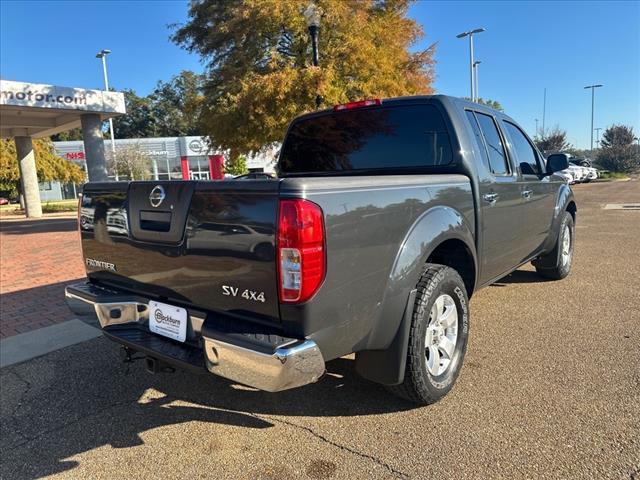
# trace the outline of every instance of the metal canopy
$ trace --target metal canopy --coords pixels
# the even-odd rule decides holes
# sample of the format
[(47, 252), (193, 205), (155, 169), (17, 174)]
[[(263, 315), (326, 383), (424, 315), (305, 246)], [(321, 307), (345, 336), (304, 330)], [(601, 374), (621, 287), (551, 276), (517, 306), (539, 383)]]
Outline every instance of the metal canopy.
[(5, 138), (20, 136), (43, 137), (48, 136), (80, 126), (82, 114), (98, 114), (103, 121), (126, 113), (124, 97), (122, 93), (38, 84), (0, 80), (0, 137)]

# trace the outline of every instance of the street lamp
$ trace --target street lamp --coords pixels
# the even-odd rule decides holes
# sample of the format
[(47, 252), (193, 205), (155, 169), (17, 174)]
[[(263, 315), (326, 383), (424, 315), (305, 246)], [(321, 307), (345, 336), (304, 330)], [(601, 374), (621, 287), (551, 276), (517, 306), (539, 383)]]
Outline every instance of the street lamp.
[[(312, 64), (317, 67), (319, 65), (318, 44), (318, 38), (319, 28), (322, 12), (322, 10), (312, 1), (307, 7), (303, 14), (306, 20), (312, 45)], [(319, 94), (316, 97), (316, 107), (319, 108), (322, 100)]]
[(471, 94), (471, 100), (476, 101), (475, 91), (474, 84), (474, 71), (473, 48), (473, 34), (478, 33), (484, 32), (486, 30), (483, 28), (478, 28), (473, 30), (472, 30), (461, 33), (455, 37), (460, 38), (469, 37), (470, 59), (470, 63), (469, 63), (471, 79), (470, 78)]
[[(96, 58), (101, 59), (103, 68), (103, 72), (104, 82), (105, 91), (109, 91), (109, 87), (107, 71), (106, 60), (107, 55), (111, 53), (111, 50), (107, 49), (103, 49), (96, 54)], [(109, 118), (109, 124), (111, 143), (112, 156), (113, 158), (115, 173), (115, 180), (119, 181), (118, 172), (116, 161), (116, 155), (115, 142), (114, 135), (113, 122), (112, 118)]]
[(479, 68), (478, 67), (482, 62), (478, 60), (473, 62), (474, 74), (475, 84), (475, 88), (476, 102), (479, 98), (478, 77), (478, 72)]
[(603, 129), (599, 127), (594, 129), (596, 132), (596, 143), (599, 149), (600, 143), (599, 136), (599, 132)]
[(595, 84), (593, 85), (585, 86), (584, 89), (591, 89), (592, 93), (592, 99), (591, 120), (591, 146), (590, 150), (592, 153), (593, 149), (593, 143), (594, 121), (594, 96), (595, 88), (598, 88), (604, 86), (601, 84)]
[(539, 119), (537, 118), (533, 119), (535, 120), (536, 127), (535, 128), (535, 133), (537, 137), (538, 135), (538, 125)]

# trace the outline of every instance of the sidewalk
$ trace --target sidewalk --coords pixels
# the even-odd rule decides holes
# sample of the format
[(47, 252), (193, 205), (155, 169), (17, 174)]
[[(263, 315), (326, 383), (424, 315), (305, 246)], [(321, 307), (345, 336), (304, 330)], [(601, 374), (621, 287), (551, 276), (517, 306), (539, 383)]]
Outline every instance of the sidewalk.
[(1, 218), (0, 224), (0, 338), (5, 338), (69, 320), (74, 317), (64, 303), (64, 285), (83, 279), (85, 275), (81, 254), (75, 214), (49, 214), (41, 219)]

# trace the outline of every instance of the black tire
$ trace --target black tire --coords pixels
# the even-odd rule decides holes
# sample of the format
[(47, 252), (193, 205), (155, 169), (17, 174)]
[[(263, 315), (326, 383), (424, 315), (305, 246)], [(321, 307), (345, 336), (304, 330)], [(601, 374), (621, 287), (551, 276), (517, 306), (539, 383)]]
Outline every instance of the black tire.
[[(558, 237), (554, 249), (546, 256), (540, 258), (540, 262), (533, 263), (537, 272), (541, 277), (555, 280), (559, 280), (568, 276), (571, 270), (573, 260), (575, 235), (575, 230), (573, 218), (569, 212), (565, 211), (561, 220)], [(566, 234), (569, 236), (569, 254), (566, 258), (562, 252)], [(549, 269), (540, 265), (549, 265), (552, 261), (555, 265)]]
[[(409, 338), (404, 381), (400, 384), (387, 387), (390, 392), (415, 403), (425, 405), (437, 402), (451, 390), (459, 374), (466, 350), (469, 330), (469, 318), (468, 297), (464, 283), (458, 273), (452, 268), (436, 264), (428, 264), (418, 284)], [(453, 353), (444, 372), (436, 376), (431, 373), (427, 367), (427, 353), (426, 336), (434, 303), (441, 295), (448, 295), (454, 302), (457, 312), (457, 337)]]

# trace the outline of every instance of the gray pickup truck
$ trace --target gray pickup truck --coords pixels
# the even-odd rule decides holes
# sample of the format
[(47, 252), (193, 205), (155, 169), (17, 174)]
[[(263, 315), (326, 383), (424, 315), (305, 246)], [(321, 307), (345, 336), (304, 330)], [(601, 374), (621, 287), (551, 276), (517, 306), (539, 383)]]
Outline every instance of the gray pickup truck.
[(124, 346), (126, 352), (142, 352), (149, 371), (176, 367), (211, 373), (266, 391), (280, 391), (317, 381), (324, 374), (326, 362), (355, 352), (355, 370), (361, 375), (418, 404), (434, 403), (451, 389), (462, 367), (470, 328), (469, 296), (530, 261), (541, 276), (558, 280), (569, 274), (572, 263), (576, 206), (571, 189), (553, 173), (568, 168), (566, 155), (542, 156), (517, 122), (504, 114), (475, 103), (440, 95), (354, 102), (299, 117), (289, 127), (278, 159), (278, 179), (235, 181), (178, 181), (87, 183), (81, 200), (79, 225), (88, 281), (66, 288), (67, 303), (76, 314), (96, 316), (105, 336)]

